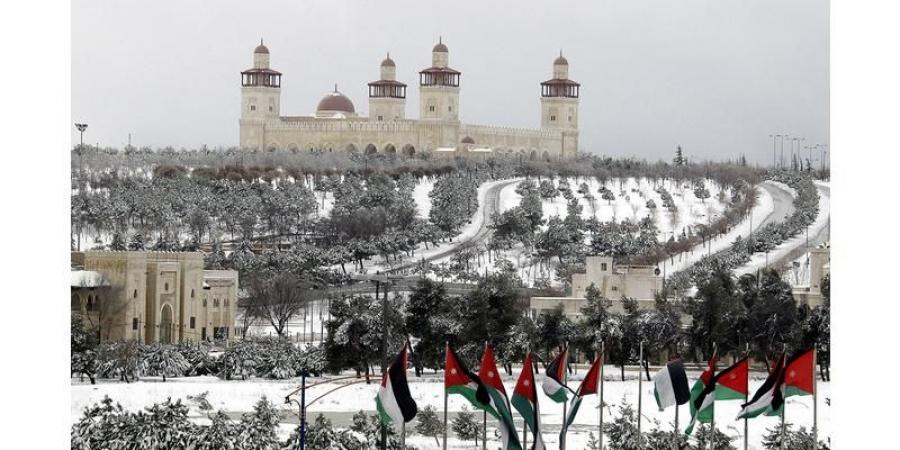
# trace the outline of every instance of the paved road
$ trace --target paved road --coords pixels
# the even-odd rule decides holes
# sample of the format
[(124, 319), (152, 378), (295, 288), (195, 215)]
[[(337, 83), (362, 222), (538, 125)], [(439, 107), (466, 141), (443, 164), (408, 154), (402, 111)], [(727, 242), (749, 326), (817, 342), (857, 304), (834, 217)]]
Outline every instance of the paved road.
[(760, 186), (768, 192), (773, 199), (774, 205), (773, 212), (768, 215), (760, 224), (754, 224), (753, 229), (755, 230), (770, 223), (776, 222), (780, 222), (794, 213), (795, 209), (793, 205), (794, 198), (789, 192), (776, 185), (768, 183), (760, 183)]
[(382, 272), (389, 274), (401, 273), (421, 263), (423, 259), (427, 262), (431, 262), (445, 258), (458, 251), (459, 248), (468, 244), (479, 244), (485, 242), (490, 236), (492, 232), (488, 226), (491, 224), (490, 217), (499, 210), (500, 191), (505, 187), (520, 182), (522, 179), (512, 179), (500, 182), (492, 186), (487, 190), (483, 204), (479, 204), (479, 211), (473, 216), (473, 220), (480, 220), (480, 226), (474, 235), (466, 239), (460, 239), (454, 244), (449, 246), (444, 250), (440, 252), (421, 259), (411, 259), (410, 261), (388, 269)]

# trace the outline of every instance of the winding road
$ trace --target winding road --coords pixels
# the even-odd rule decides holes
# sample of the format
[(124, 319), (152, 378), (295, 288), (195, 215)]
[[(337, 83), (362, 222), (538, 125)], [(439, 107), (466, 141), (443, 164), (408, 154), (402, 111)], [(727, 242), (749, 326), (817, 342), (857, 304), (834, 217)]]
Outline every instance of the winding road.
[(479, 211), (474, 214), (472, 219), (478, 227), (474, 234), (466, 238), (461, 238), (445, 247), (440, 251), (418, 259), (414, 258), (409, 261), (381, 271), (386, 274), (393, 274), (402, 273), (424, 261), (431, 262), (443, 259), (450, 256), (463, 246), (484, 243), (493, 232), (489, 227), (491, 220), (491, 216), (499, 211), (500, 201), (500, 192), (507, 186), (520, 182), (521, 178), (512, 179), (492, 182), (491, 186), (487, 188), (484, 197), (479, 204)]

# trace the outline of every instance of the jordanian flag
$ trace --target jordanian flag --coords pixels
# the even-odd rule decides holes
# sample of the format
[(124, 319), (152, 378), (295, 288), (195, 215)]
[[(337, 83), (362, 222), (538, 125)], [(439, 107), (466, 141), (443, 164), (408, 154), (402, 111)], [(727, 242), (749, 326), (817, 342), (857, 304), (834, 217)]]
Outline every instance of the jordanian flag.
[(518, 411), (533, 434), (534, 438), (532, 449), (537, 450), (543, 450), (545, 449), (540, 430), (540, 414), (536, 387), (533, 369), (533, 363), (532, 354), (529, 352), (526, 357), (511, 400), (512, 406)]
[(717, 360), (717, 353), (715, 352), (708, 362), (707, 368), (702, 373), (700, 377), (694, 384), (690, 392), (690, 402), (689, 400), (691, 420), (685, 432), (690, 435), (696, 422), (705, 423), (710, 423), (714, 414), (714, 404), (715, 396), (709, 395), (713, 390), (715, 385), (713, 381)]
[(814, 349), (809, 349), (793, 355), (788, 361), (784, 373), (784, 397), (803, 395), (813, 395), (815, 392), (815, 360)]
[(658, 371), (653, 378), (654, 384), (654, 395), (660, 411), (672, 406), (686, 404), (690, 399), (690, 392), (688, 385), (687, 376), (681, 359), (677, 359), (667, 363), (663, 368)]
[(742, 405), (742, 409), (737, 418), (755, 418), (761, 414), (772, 415), (780, 414), (784, 401), (782, 389), (784, 377), (784, 369), (786, 361), (785, 355), (781, 355), (776, 365), (763, 384), (757, 391), (749, 402)]
[(600, 378), (600, 368), (603, 364), (603, 358), (599, 353), (597, 357), (582, 381), (572, 400), (570, 409), (567, 415), (565, 422), (562, 427), (560, 435), (560, 442), (564, 442), (564, 437), (567, 432), (568, 427), (573, 423), (582, 401), (583, 397), (588, 395), (597, 394)]
[(492, 408), (490, 395), (486, 387), (482, 382), (479, 377), (466, 368), (457, 356), (453, 348), (448, 344), (446, 348), (445, 379), (445, 390), (449, 393), (462, 395), (474, 406), (479, 409), (489, 410), (494, 416), (495, 412), (491, 412)]
[(490, 403), (491, 409), (487, 410), (499, 421), (499, 426), (501, 433), (504, 450), (522, 450), (509, 407), (509, 400), (507, 396), (498, 371), (492, 347), (486, 343), (479, 370), (479, 377), (484, 384), (490, 397)]
[(691, 408), (692, 412), (692, 420), (686, 432), (690, 433), (695, 422), (707, 423), (711, 421), (714, 408), (714, 400), (746, 400), (748, 392), (748, 359), (744, 358), (713, 377), (700, 393), (696, 395), (692, 392)]
[(406, 345), (383, 376), (379, 391), (376, 397), (376, 404), (380, 419), (386, 425), (393, 423), (408, 423), (417, 415), (417, 406), (410, 393), (406, 377), (408, 359)]
[(554, 401), (558, 403), (562, 403), (568, 401), (568, 393), (569, 389), (566, 385), (567, 375), (568, 349), (564, 348), (556, 357), (546, 369), (546, 375), (543, 380), (542, 386), (544, 393)]

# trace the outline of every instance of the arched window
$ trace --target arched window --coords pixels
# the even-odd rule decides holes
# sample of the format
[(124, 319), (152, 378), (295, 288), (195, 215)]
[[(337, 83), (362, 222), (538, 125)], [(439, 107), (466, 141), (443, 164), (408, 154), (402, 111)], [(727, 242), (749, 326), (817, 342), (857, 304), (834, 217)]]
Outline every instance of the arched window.
[(207, 307), (207, 300), (205, 297), (202, 301), (202, 305), (203, 307)]
[(136, 288), (133, 292), (133, 297), (135, 300), (138, 296), (138, 291)]
[(191, 289), (190, 298), (195, 298), (195, 290), (193, 288)]
[(137, 330), (139, 322), (137, 318), (133, 318), (132, 323), (132, 330)]
[(224, 305), (226, 307), (230, 306), (229, 305), (229, 300), (230, 299), (227, 298), (223, 299)]
[(215, 298), (213, 302), (213, 306), (216, 307), (220, 306), (219, 305), (219, 299), (217, 298)]

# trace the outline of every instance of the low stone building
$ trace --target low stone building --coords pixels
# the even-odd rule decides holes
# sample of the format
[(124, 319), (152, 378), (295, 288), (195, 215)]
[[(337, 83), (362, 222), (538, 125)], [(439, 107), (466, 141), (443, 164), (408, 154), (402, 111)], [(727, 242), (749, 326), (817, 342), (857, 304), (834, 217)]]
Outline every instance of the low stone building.
[(83, 317), (88, 327), (96, 331), (101, 341), (134, 339), (147, 343), (157, 342), (170, 343), (232, 338), (238, 290), (238, 276), (236, 271), (203, 271), (203, 252), (98, 251), (72, 252), (71, 311)]
[(593, 284), (601, 296), (612, 301), (611, 311), (622, 312), (622, 297), (635, 299), (641, 309), (655, 308), (655, 299), (658, 293), (662, 291), (662, 279), (656, 272), (655, 266), (643, 265), (615, 265), (612, 257), (594, 256), (586, 258), (586, 273), (572, 274), (571, 297), (531, 297), (530, 302), (531, 314), (535, 317), (542, 313), (550, 311), (562, 305), (564, 314), (573, 321), (580, 318), (582, 309), (586, 304), (585, 298), (588, 287)]
[(824, 298), (821, 284), (824, 277), (830, 273), (830, 248), (827, 244), (821, 247), (810, 249), (806, 256), (805, 267), (801, 263), (795, 270), (796, 279), (791, 280), (793, 297), (798, 304), (805, 304), (812, 308), (824, 304)]

